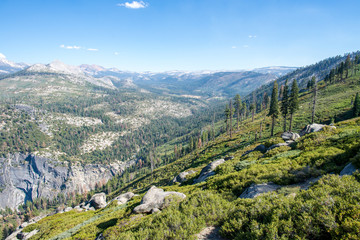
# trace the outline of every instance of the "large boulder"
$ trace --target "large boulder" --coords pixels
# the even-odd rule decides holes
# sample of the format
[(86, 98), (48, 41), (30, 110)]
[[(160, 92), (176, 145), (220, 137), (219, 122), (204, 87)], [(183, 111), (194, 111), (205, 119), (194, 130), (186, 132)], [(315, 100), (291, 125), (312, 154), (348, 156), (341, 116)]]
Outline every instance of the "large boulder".
[(269, 147), (267, 151), (271, 150), (278, 147), (285, 146), (289, 146), (287, 145), (291, 144), (291, 142), (286, 142), (288, 143), (281, 143), (275, 144)]
[(195, 171), (191, 170), (190, 171), (186, 171), (182, 172), (175, 177), (174, 178), (172, 181), (174, 183), (182, 183), (188, 180), (186, 178), (187, 175), (195, 173)]
[(259, 145), (252, 150), (253, 151), (260, 151), (261, 153), (265, 153), (267, 150), (266, 146), (262, 144)]
[(317, 132), (323, 130), (324, 127), (327, 126), (331, 128), (336, 128), (335, 126), (331, 126), (320, 124), (313, 123), (313, 124), (308, 125), (301, 130), (300, 132), (300, 136), (304, 136), (305, 135), (313, 132)]
[(20, 239), (25, 240), (29, 239), (33, 236), (37, 234), (40, 231), (36, 229), (30, 232), (22, 232), (22, 231), (20, 232), (16, 235), (16, 239)]
[(288, 140), (295, 141), (299, 138), (300, 138), (300, 135), (298, 133), (290, 132), (283, 132), (281, 136), (284, 141), (290, 141)]
[(113, 201), (117, 201), (117, 204), (120, 205), (127, 203), (129, 200), (135, 196), (135, 194), (131, 192), (126, 192), (128, 193), (121, 194), (115, 198), (114, 197)]
[(357, 170), (355, 166), (351, 163), (349, 163), (349, 165), (348, 163), (340, 173), (340, 176), (349, 175), (351, 175)]
[(134, 212), (137, 213), (148, 213), (152, 212), (153, 208), (156, 212), (156, 208), (160, 210), (166, 207), (166, 197), (171, 196), (175, 196), (183, 199), (187, 196), (185, 194), (177, 192), (164, 192), (164, 190), (156, 187), (152, 186), (144, 196), (141, 201), (140, 205), (134, 208)]
[(98, 193), (93, 195), (89, 202), (90, 202), (90, 206), (95, 207), (93, 208), (98, 209), (106, 207), (107, 203), (106, 202), (106, 197), (105, 193), (101, 192), (103, 193)]
[(194, 181), (195, 184), (198, 183), (205, 181), (208, 177), (215, 175), (215, 171), (214, 173), (215, 168), (225, 162), (225, 160), (224, 159), (220, 159), (212, 162), (202, 169), (202, 170), (199, 177), (196, 179)]
[(275, 191), (281, 187), (280, 185), (275, 184), (271, 182), (267, 183), (259, 184), (253, 184), (244, 191), (239, 197), (240, 198), (254, 198), (264, 193)]

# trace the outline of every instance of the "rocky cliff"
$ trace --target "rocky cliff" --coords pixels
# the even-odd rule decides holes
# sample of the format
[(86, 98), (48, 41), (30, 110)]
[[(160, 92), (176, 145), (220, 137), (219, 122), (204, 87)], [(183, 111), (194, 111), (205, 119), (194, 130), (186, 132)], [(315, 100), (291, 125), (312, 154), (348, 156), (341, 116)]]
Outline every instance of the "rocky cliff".
[(133, 164), (133, 161), (128, 163), (120, 162), (113, 163), (108, 165), (96, 164), (81, 165), (80, 163), (75, 163), (61, 162), (57, 160), (32, 155), (18, 154), (14, 154), (4, 158), (0, 158), (0, 208), (9, 207), (13, 209), (26, 202), (41, 197), (52, 198), (61, 192), (67, 193), (70, 192), (80, 192), (88, 191), (94, 188), (96, 184), (105, 184), (111, 177), (124, 171), (125, 168)]

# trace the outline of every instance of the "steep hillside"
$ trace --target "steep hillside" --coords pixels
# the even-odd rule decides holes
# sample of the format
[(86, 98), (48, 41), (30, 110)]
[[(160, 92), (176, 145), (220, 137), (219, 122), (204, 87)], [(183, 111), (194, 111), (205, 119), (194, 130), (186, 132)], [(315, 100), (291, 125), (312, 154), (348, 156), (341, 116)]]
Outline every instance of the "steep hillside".
[[(335, 126), (311, 126), (321, 131), (303, 130), (301, 138), (293, 134), (295, 141), (289, 141), (285, 134), (281, 138), (282, 121), (279, 117), (275, 130), (277, 136), (270, 138), (270, 119), (264, 116), (268, 110), (256, 114), (254, 121), (248, 118), (241, 123), (240, 127), (231, 138), (225, 133), (213, 141), (205, 142), (191, 153), (169, 164), (158, 168), (151, 172), (138, 165), (136, 172), (129, 171), (125, 174), (108, 182), (101, 190), (108, 192), (108, 205), (95, 211), (86, 211), (80, 205), (73, 210), (63, 213), (52, 215), (26, 227), (22, 232), (31, 232), (36, 234), (30, 239), (130, 239), (195, 239), (211, 234), (218, 238), (241, 239), (358, 239), (360, 230), (359, 225), (360, 180), (359, 172), (354, 169), (360, 167), (359, 156), (359, 143), (360, 118), (345, 120), (351, 116), (351, 98), (360, 91), (360, 72), (352, 71), (349, 77), (337, 83), (320, 82), (316, 123), (329, 123), (331, 118), (335, 121)], [(299, 132), (309, 121), (311, 113), (308, 109), (312, 96), (307, 90), (300, 93), (300, 109), (295, 115), (294, 131)], [(162, 204), (151, 202), (150, 199), (159, 200), (164, 193), (152, 187), (152, 184), (167, 191), (173, 191), (185, 194), (185, 200), (180, 193), (175, 197), (165, 197)], [(115, 197), (130, 191), (141, 195), (125, 198), (123, 194), (118, 201)], [(263, 127), (261, 134), (255, 140), (255, 132), (260, 133), (260, 122)], [(142, 198), (147, 191), (147, 198)]]
[[(344, 62), (348, 55), (353, 59), (354, 59), (356, 55), (359, 55), (359, 51), (348, 54), (345, 54), (342, 56), (331, 57), (314, 64), (296, 69), (296, 70), (282, 76), (277, 79), (279, 85), (283, 85), (288, 78), (290, 82), (294, 79), (296, 79), (300, 87), (305, 88), (308, 82), (312, 77), (316, 77), (316, 80), (319, 81), (323, 79), (330, 71), (332, 69), (338, 65), (342, 62)], [(259, 100), (266, 92), (269, 96), (271, 93), (272, 83), (268, 83), (270, 84), (265, 84), (258, 88), (254, 93)], [(252, 98), (253, 93), (245, 98), (250, 102)]]

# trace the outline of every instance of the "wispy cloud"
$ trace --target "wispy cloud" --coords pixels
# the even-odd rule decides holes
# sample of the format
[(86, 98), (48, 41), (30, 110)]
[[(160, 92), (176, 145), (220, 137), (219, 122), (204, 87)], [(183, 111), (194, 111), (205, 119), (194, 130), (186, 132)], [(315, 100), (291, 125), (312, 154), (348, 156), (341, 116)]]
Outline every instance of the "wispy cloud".
[(249, 48), (249, 46), (247, 45), (243, 45), (243, 48)]
[(119, 52), (114, 52), (114, 55), (119, 55)]
[(235, 49), (237, 48), (237, 46), (233, 46), (230, 48)]
[(62, 48), (67, 49), (73, 49), (78, 50), (82, 48), (79, 46), (73, 45), (75, 46), (67, 46), (63, 44), (59, 46)]
[(137, 9), (144, 8), (148, 7), (149, 4), (143, 1), (131, 1), (133, 2), (128, 2), (117, 4), (117, 6), (124, 7), (131, 9)]
[(91, 48), (86, 49), (89, 51), (99, 51), (99, 49)]
[(257, 38), (257, 36), (255, 35), (249, 35), (248, 38)]

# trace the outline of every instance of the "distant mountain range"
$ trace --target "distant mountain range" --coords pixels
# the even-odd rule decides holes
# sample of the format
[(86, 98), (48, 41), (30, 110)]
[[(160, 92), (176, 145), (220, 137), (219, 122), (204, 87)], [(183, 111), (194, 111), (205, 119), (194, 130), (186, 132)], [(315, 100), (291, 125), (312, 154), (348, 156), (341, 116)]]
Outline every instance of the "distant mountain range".
[(29, 65), (24, 63), (15, 63), (6, 59), (6, 57), (2, 54), (0, 52), (0, 75), (8, 74), (16, 72), (24, 69), (27, 67), (29, 67)]
[(214, 97), (227, 97), (237, 93), (245, 95), (262, 85), (272, 81), (279, 77), (296, 69), (293, 67), (269, 67), (250, 70), (228, 71), (199, 71), (195, 72), (181, 71), (170, 71), (157, 73), (155, 72), (138, 72), (122, 71), (116, 68), (106, 68), (96, 65), (87, 65), (73, 66), (65, 64), (59, 61), (55, 61), (48, 64), (38, 64), (30, 65), (22, 63), (15, 63), (8, 60), (4, 57), (0, 57), (0, 77), (5, 78), (10, 74), (25, 75), (42, 73), (66, 75), (78, 79), (100, 86), (108, 88), (124, 88), (143, 89), (160, 94), (193, 95), (209, 98)]

